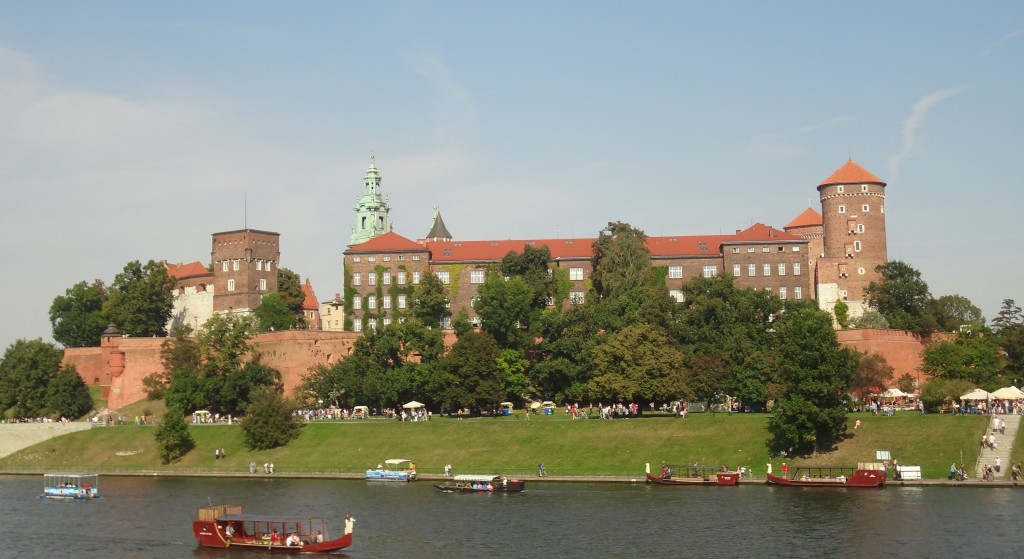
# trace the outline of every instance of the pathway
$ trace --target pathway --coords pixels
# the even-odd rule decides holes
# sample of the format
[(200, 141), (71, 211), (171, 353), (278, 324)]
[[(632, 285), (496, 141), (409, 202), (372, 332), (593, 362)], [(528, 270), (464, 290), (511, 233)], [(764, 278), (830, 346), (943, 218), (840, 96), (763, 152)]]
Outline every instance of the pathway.
[(992, 421), (990, 417), (985, 434), (994, 433), (996, 444), (996, 449), (982, 449), (975, 467), (974, 479), (981, 479), (984, 465), (994, 465), (997, 456), (1001, 463), (1001, 471), (996, 474), (996, 479), (1008, 478), (1011, 467), (1010, 456), (1020, 423), (1021, 416), (1001, 414), (997, 416), (1006, 422), (1005, 434), (1001, 434), (998, 430), (992, 430)]
[(0, 458), (7, 456), (28, 447), (61, 435), (90, 428), (90, 422), (84, 422), (59, 423), (0, 423)]

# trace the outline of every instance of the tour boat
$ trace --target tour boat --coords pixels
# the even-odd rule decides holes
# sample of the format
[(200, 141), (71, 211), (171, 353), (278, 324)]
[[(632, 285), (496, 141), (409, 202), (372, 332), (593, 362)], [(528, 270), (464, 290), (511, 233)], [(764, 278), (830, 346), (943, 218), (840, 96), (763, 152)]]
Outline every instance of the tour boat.
[(86, 500), (100, 498), (98, 484), (98, 474), (92, 473), (44, 473), (44, 488), (40, 498)]
[(663, 464), (659, 474), (651, 474), (650, 463), (646, 463), (646, 477), (647, 483), (666, 485), (718, 485), (727, 486), (739, 484), (740, 472), (727, 470), (720, 466), (700, 465), (685, 465)]
[(496, 475), (461, 474), (454, 476), (452, 484), (435, 485), (436, 488), (444, 492), (455, 493), (517, 493), (524, 490), (526, 482)]
[(883, 487), (887, 478), (887, 474), (882, 463), (862, 463), (855, 467), (799, 467), (794, 469), (791, 477), (782, 477), (768, 474), (766, 480), (768, 484), (787, 486), (814, 487)]
[(261, 515), (243, 514), (241, 505), (220, 504), (197, 508), (197, 518), (193, 523), (193, 530), (198, 546), (205, 547), (269, 551), (317, 553), (330, 552), (351, 546), (355, 519), (346, 514), (344, 534), (333, 540), (329, 538), (326, 520), (320, 517), (303, 518), (277, 515)]
[(416, 480), (416, 466), (411, 460), (405, 459), (387, 459), (383, 464), (374, 469), (368, 469), (365, 474), (365, 479), (371, 481), (394, 481), (407, 482)]

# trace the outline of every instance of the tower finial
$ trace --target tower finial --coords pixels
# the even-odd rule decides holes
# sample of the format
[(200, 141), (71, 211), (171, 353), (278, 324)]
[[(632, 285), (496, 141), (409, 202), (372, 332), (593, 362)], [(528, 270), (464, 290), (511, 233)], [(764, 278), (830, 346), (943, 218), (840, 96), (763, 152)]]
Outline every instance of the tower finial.
[(371, 163), (374, 163), (375, 161), (375, 155), (373, 147), (372, 149), (371, 147), (370, 154)]

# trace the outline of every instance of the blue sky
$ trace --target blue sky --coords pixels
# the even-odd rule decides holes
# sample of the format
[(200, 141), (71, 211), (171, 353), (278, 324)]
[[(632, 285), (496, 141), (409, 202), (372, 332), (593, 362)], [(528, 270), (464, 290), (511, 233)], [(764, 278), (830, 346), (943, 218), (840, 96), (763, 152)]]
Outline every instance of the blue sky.
[(608, 221), (623, 220), (651, 234), (724, 234), (759, 221), (780, 228), (810, 205), (819, 209), (815, 187), (850, 157), (887, 182), (888, 255), (920, 269), (934, 296), (964, 294), (992, 318), (1006, 297), (1024, 303), (1019, 156), (1024, 148), (1024, 5), (1019, 2), (692, 2), (40, 2), (0, 2), (0, 239), (3, 257), (0, 341), (4, 348), (18, 338), (51, 338), (47, 313), (52, 300), (79, 280), (108, 282), (131, 260), (209, 261), (211, 232), (238, 229), (247, 226), (281, 233), (282, 265), (311, 280), (321, 300), (342, 290), (341, 264), (371, 148), (390, 198), (395, 231), (414, 240), (429, 231), (434, 203), (458, 240), (594, 236)]

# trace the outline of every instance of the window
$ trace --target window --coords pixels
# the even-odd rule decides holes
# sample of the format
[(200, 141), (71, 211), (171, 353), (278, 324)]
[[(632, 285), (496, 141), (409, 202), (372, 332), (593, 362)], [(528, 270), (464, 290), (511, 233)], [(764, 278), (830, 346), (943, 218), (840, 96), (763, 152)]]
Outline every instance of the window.
[(858, 274), (860, 275), (864, 275), (866, 272), (865, 268), (861, 267), (859, 268), (858, 269)]
[(361, 261), (361, 257), (359, 256), (353, 256), (352, 258), (352, 262), (355, 263), (360, 263)]
[(358, 296), (357, 296), (353, 298), (352, 304), (353, 310), (361, 310), (362, 306), (362, 298)]
[(717, 265), (704, 265), (703, 268), (703, 277), (707, 278), (716, 277), (717, 275)]
[(361, 273), (359, 272), (354, 272), (352, 276), (352, 285), (355, 286), (360, 286), (361, 284)]
[(229, 271), (229, 261), (226, 260), (222, 262), (222, 271), (226, 272)]
[(480, 299), (480, 295), (475, 295), (471, 298), (470, 303), (470, 307), (474, 309), (476, 305)]
[(793, 246), (792, 248), (792, 252), (800, 252), (800, 247), (798, 246)]
[(738, 263), (733, 265), (733, 276), (735, 277), (739, 277), (741, 276), (742, 268), (741, 264), (738, 264)]
[(863, 223), (859, 223), (861, 224), (858, 224), (856, 229), (857, 233), (863, 234), (865, 231), (865, 226)]
[(862, 212), (867, 213), (871, 210), (869, 210), (869, 205), (867, 204), (863, 204), (862, 207)]
[(732, 249), (732, 253), (735, 254), (736, 254), (740, 253), (740, 248), (738, 247), (733, 247)]
[(483, 270), (472, 270), (470, 273), (470, 284), (480, 284), (484, 283), (485, 271)]
[(405, 259), (405, 255), (398, 255), (397, 258), (398, 261), (404, 261)]
[(418, 271), (413, 271), (412, 274), (412, 284), (417, 285), (420, 283), (420, 272)]
[(376, 285), (376, 278), (377, 280), (376, 272), (369, 272), (367, 273), (367, 277), (368, 281), (367, 284), (371, 286)]
[(406, 277), (406, 272), (403, 270), (401, 270), (397, 272), (397, 283), (400, 285), (405, 285), (406, 283), (407, 275)]
[(869, 188), (868, 185), (864, 184), (866, 185), (861, 185), (861, 191), (863, 192), (867, 192)]
[(854, 244), (854, 251), (856, 252), (860, 252), (862, 246), (860, 241), (855, 241)]
[(762, 272), (763, 276), (768, 277), (771, 275), (771, 264), (767, 263), (763, 263), (763, 270)]
[(450, 316), (446, 316), (441, 319), (439, 324), (442, 329), (451, 329), (452, 327), (451, 318)]
[(381, 276), (383, 286), (384, 285), (390, 285), (391, 283), (391, 272), (389, 271), (385, 271), (383, 272), (382, 273), (382, 278)]
[(441, 283), (446, 285), (450, 284), (450, 272), (447, 270), (439, 270), (435, 272), (435, 274), (439, 280), (440, 279)]
[(268, 261), (265, 264), (265, 269), (266, 271), (270, 271), (271, 270), (272, 262)]
[(415, 261), (419, 261), (420, 259), (420, 255), (412, 255), (412, 260)]
[(227, 290), (230, 291), (234, 291), (235, 289), (235, 280), (233, 279), (229, 279), (227, 283)]
[(371, 262), (376, 262), (376, 256), (368, 256), (368, 257), (367, 261), (373, 263)]
[(386, 295), (382, 296), (382, 308), (385, 309), (390, 309), (391, 307), (392, 299), (390, 295)]
[(234, 271), (238, 271), (240, 268), (240, 260), (236, 259), (234, 260), (233, 261), (233, 269)]
[(752, 247), (748, 247), (747, 251), (748, 253), (752, 253), (756, 252), (756, 251), (755, 247), (751, 246)]
[(756, 264), (752, 263), (750, 263), (749, 265), (748, 263), (748, 268), (747, 273), (748, 277), (755, 277), (756, 275)]
[(357, 332), (361, 332), (362, 330), (362, 321), (360, 318), (357, 318), (353, 319), (353, 331)]
[(262, 269), (262, 262), (261, 260), (257, 260), (256, 262), (257, 266), (256, 265), (257, 271), (261, 271)]
[(377, 307), (377, 303), (376, 296), (374, 295), (370, 295), (368, 296), (367, 297), (367, 308), (370, 310), (375, 310)]
[(797, 275), (797, 276), (801, 274), (801, 263), (799, 262), (794, 262), (793, 265), (793, 275)]
[(266, 291), (267, 289), (267, 280), (262, 278), (259, 281), (259, 290), (262, 291)]
[(677, 303), (681, 303), (685, 301), (685, 297), (682, 290), (669, 290), (669, 294)]
[(570, 302), (577, 305), (584, 304), (585, 300), (584, 292), (580, 291), (572, 291), (569, 295)]
[(572, 281), (583, 281), (583, 267), (571, 267), (569, 270), (569, 279)]
[(386, 327), (387, 326), (391, 324), (391, 318), (389, 317), (384, 317), (382, 320), (382, 325)]
[(764, 247), (762, 247), (762, 253), (769, 253), (770, 251), (770, 247), (766, 246)]
[(679, 279), (683, 278), (683, 268), (680, 264), (675, 266), (669, 266), (668, 271), (668, 277), (671, 279)]
[(846, 212), (845, 205), (839, 205), (838, 208), (838, 213), (843, 214), (847, 213)]
[(389, 262), (391, 261), (391, 257), (389, 255), (386, 255), (382, 256), (382, 261), (385, 262)]
[(844, 191), (844, 185), (839, 185), (837, 188), (837, 192), (839, 193), (843, 193)]
[(785, 276), (786, 274), (786, 264), (784, 263), (778, 263), (778, 275), (781, 276)]
[(370, 330), (376, 330), (377, 326), (377, 321), (375, 318), (371, 318), (367, 320), (367, 328)]
[(787, 297), (787, 288), (785, 287), (780, 287), (779, 290), (779, 298), (785, 300)]
[(397, 296), (397, 307), (400, 309), (405, 309), (406, 307), (406, 296), (405, 294), (401, 294)]
[(549, 307), (554, 305), (554, 297), (550, 296), (546, 298), (546, 306), (550, 306)]
[(794, 299), (798, 300), (802, 299), (802, 287), (798, 286), (794, 288)]

